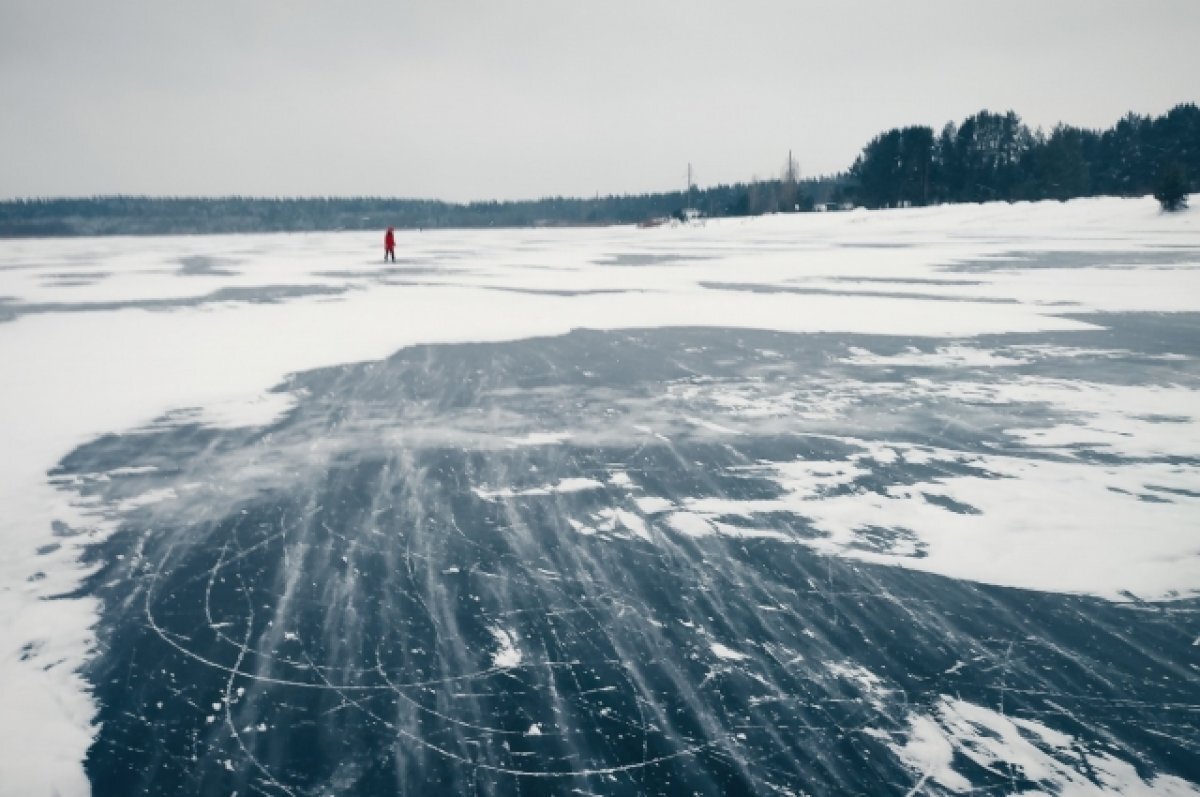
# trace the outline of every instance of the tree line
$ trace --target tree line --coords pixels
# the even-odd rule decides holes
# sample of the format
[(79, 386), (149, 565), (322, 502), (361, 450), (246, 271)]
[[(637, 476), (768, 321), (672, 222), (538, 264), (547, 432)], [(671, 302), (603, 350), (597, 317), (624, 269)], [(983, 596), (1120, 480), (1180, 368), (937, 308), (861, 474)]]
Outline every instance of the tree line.
[(938, 133), (926, 125), (890, 129), (871, 140), (849, 170), (857, 203), (874, 208), (959, 202), (1038, 200), (1100, 195), (1141, 196), (1174, 185), (1174, 193), (1200, 190), (1200, 108), (1191, 103), (1179, 105), (1157, 118), (1130, 113), (1107, 130), (1098, 131), (1060, 124), (1048, 133), (1028, 128), (1015, 112), (993, 113), (985, 110), (965, 119), (961, 124), (949, 123)]
[(1108, 130), (1096, 131), (1060, 124), (1048, 133), (1028, 128), (1015, 112), (993, 113), (985, 110), (936, 132), (929, 126), (894, 127), (870, 140), (847, 172), (802, 180), (790, 155), (780, 177), (680, 191), (588, 198), (549, 197), (535, 200), (452, 203), (433, 200), (368, 197), (269, 198), (233, 196), (212, 198), (127, 196), (26, 199), (0, 201), (0, 237), (24, 237), (321, 231), (408, 228), (568, 226), (640, 223), (682, 214), (686, 207), (712, 218), (810, 210), (847, 201), (872, 208), (962, 202), (1064, 199), (1094, 195), (1136, 196), (1154, 193), (1168, 210), (1181, 205), (1189, 192), (1200, 190), (1200, 109), (1191, 103), (1179, 105), (1157, 118), (1130, 113)]
[(432, 200), (367, 197), (265, 198), (235, 196), (214, 198), (184, 197), (108, 196), (73, 198), (24, 199), (0, 202), (0, 237), (34, 237), (319, 231), (375, 229), (391, 226), (404, 229), (606, 225), (638, 223), (680, 215), (684, 208), (693, 208), (708, 217), (749, 215), (811, 208), (814, 197), (827, 197), (843, 187), (844, 176), (801, 180), (784, 178), (669, 192), (587, 198), (554, 197), (522, 201), (452, 203)]

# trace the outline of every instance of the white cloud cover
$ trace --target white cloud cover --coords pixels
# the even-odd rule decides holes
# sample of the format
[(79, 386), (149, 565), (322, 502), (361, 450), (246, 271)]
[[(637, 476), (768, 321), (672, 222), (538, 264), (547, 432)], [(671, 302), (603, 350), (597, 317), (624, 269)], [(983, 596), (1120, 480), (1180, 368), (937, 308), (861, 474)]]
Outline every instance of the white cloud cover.
[[(845, 170), (871, 137), (892, 126), (920, 123), (936, 128), (982, 109), (1014, 109), (1034, 127), (1065, 123), (1091, 128), (1107, 128), (1128, 112), (1161, 114), (1177, 103), (1195, 100), (1200, 14), (1187, 0), (1143, 0), (1132, 13), (1125, 4), (1075, 0), (1010, 0), (980, 24), (977, 12), (953, 0), (799, 3), (786, 0), (566, 3), (555, 0), (510, 0), (501, 4), (360, 0), (348, 5), (308, 0), (264, 0), (243, 4), (18, 0), (3, 4), (0, 70), (0, 150), (21, 155), (0, 160), (0, 190), (22, 196), (99, 194), (402, 195), (464, 200), (680, 189), (690, 160), (702, 185), (777, 174), (791, 149), (808, 175)], [(1155, 68), (1168, 52), (1171, 68)]]

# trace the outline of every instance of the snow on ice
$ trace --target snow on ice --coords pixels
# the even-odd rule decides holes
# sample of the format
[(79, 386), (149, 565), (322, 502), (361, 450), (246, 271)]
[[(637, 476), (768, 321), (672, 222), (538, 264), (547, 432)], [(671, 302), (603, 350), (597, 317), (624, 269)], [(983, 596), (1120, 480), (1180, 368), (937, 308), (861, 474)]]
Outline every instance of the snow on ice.
[[(843, 789), (883, 777), (897, 790), (964, 792), (1005, 771), (1028, 792), (1193, 794), (1196, 786), (1145, 763), (1169, 761), (1110, 730), (1090, 739), (1084, 704), (1067, 685), (1043, 682), (1037, 662), (1065, 644), (1049, 630), (1041, 646), (956, 627), (969, 620), (921, 616), (914, 624), (943, 655), (928, 666), (938, 680), (1010, 672), (977, 688), (999, 702), (1010, 688), (1052, 696), (1020, 715), (934, 690), (910, 707), (899, 660), (849, 660), (895, 630), (854, 614), (858, 599), (894, 609), (934, 577), (965, 583), (958, 599), (993, 605), (973, 584), (1026, 590), (1040, 617), (1083, 616), (1194, 604), (1200, 592), (1200, 213), (1161, 215), (1152, 199), (1086, 200), (730, 219), (677, 228), (402, 232), (406, 266), (381, 268), (369, 233), (3, 241), (0, 245), (0, 506), (0, 706), (0, 794), (82, 795), (120, 768), (100, 760), (125, 748), (110, 739), (89, 772), (84, 757), (121, 723), (99, 721), (120, 697), (92, 678), (134, 621), (226, 692), (218, 711), (194, 718), (226, 783), (290, 794), (325, 781), (286, 784), (250, 738), (288, 732), (288, 717), (270, 721), (259, 689), (336, 693), (333, 716), (353, 715), (450, 768), (508, 778), (665, 776), (687, 759), (747, 788), (801, 791), (821, 781), (776, 735), (773, 723), (855, 732), (894, 762), (838, 772)], [(253, 521), (260, 496), (310, 484), (366, 451), (390, 457), (389, 494), (374, 493), (365, 516), (303, 524), (305, 539), (292, 546), (289, 516)], [(398, 617), (429, 611), (429, 627), (448, 634), (454, 612), (477, 611), (478, 638), (437, 654), (410, 639), (403, 654), (365, 645), (373, 550), (421, 591)], [(155, 614), (167, 564), (207, 543), (215, 561), (185, 583), (208, 584), (194, 640)], [(508, 344), (449, 377), (429, 364), (400, 400), (369, 385), (417, 346), (457, 346), (454, 357)], [(241, 564), (277, 544), (283, 574), (268, 607), (215, 602)], [(1154, 660), (1177, 678), (1158, 733), (1196, 760), (1196, 735), (1176, 713), (1200, 705), (1194, 666)], [(506, 705), (507, 730), (447, 716), (448, 710), (518, 686), (546, 699), (535, 708)], [(349, 607), (320, 640), (291, 622), (316, 598)], [(569, 736), (571, 723), (639, 737), (635, 756)], [(1085, 678), (1116, 683), (1106, 667), (1142, 667), (1132, 647), (1079, 662)], [(468, 540), (478, 561), (440, 561), (422, 535)], [(226, 542), (155, 536), (225, 524), (241, 529)], [(544, 768), (514, 747), (520, 739), (562, 754)], [(467, 499), (488, 538), (449, 520)], [(316, 572), (303, 569), (320, 542), (343, 547)], [(674, 636), (672, 619), (737, 647)], [(367, 778), (360, 760), (338, 768), (329, 783)], [(665, 704), (693, 713), (686, 730), (672, 728)], [(220, 258), (222, 270), (189, 271), (190, 258)], [(557, 673), (570, 675), (579, 694), (559, 695)], [(864, 635), (853, 650), (842, 636), (847, 622)], [(548, 565), (567, 545), (575, 569)], [(423, 736), (416, 715), (448, 726)], [(92, 275), (68, 284), (53, 277), (64, 270)], [(687, 669), (716, 655), (722, 671)], [(303, 513), (322, 518), (316, 488)], [(206, 634), (226, 659), (196, 648)], [(396, 702), (382, 714), (370, 703), (380, 694)], [(90, 469), (89, 457), (128, 461)], [(444, 690), (427, 705), (416, 689)], [(1194, 650), (1195, 622), (1179, 644)], [(184, 693), (171, 683), (153, 701)], [(719, 685), (721, 712), (705, 702)], [(520, 606), (531, 595), (563, 600)]]

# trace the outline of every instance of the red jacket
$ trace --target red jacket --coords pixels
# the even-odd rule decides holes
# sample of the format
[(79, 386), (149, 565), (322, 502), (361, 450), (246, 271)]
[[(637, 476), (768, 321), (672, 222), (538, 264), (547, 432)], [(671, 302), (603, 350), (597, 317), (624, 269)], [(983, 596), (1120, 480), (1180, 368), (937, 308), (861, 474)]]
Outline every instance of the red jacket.
[(395, 240), (393, 228), (389, 228), (386, 232), (384, 241), (386, 249), (393, 249), (395, 245)]

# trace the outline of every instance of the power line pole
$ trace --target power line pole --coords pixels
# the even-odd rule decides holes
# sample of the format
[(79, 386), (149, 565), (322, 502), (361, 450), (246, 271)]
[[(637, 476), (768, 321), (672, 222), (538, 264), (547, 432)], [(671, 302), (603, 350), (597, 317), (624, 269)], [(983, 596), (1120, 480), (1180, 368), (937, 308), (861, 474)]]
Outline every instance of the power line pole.
[(793, 151), (789, 148), (786, 165), (782, 178), (782, 199), (787, 211), (799, 211), (799, 194), (798, 183), (799, 171), (798, 166), (793, 156)]

